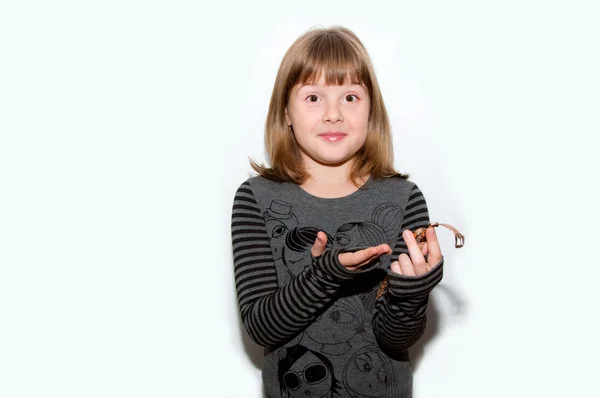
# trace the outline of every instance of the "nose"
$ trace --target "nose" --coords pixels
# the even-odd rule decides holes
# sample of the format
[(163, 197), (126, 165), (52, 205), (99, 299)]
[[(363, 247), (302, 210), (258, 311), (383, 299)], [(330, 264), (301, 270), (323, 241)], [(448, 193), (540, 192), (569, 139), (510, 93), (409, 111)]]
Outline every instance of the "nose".
[(323, 116), (323, 122), (335, 123), (339, 121), (343, 121), (343, 116), (341, 111), (340, 104), (336, 102), (331, 102), (326, 105)]

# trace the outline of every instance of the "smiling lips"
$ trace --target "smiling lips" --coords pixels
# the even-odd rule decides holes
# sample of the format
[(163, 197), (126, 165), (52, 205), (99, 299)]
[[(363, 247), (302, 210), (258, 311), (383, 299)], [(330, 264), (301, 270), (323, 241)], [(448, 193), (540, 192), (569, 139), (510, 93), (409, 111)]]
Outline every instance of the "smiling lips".
[(347, 136), (345, 133), (339, 132), (327, 132), (329, 133), (324, 133), (319, 135), (319, 137), (320, 137), (327, 141), (332, 142), (340, 141), (341, 140)]

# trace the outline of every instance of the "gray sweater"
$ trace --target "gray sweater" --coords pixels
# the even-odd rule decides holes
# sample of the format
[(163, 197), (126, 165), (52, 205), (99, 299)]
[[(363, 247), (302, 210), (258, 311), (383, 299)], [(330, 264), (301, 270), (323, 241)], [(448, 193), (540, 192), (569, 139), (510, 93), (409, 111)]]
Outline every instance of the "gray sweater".
[[(425, 198), (415, 183), (401, 178), (371, 179), (359, 190), (345, 197), (333, 199), (315, 197), (293, 183), (277, 183), (261, 177), (251, 177), (240, 186), (234, 198), (231, 226), (237, 295), (241, 318), (250, 337), (258, 344), (265, 347), (262, 374), (265, 397), (384, 397), (389, 398), (412, 397), (412, 370), (406, 350), (423, 334), (426, 323), (426, 310), (429, 294), (442, 278), (443, 260), (427, 274), (417, 277), (403, 276), (389, 271), (389, 265), (402, 253), (409, 253), (400, 232), (428, 226), (429, 218)], [(338, 253), (377, 245), (387, 242), (394, 252), (357, 271), (348, 271), (339, 262)], [(327, 249), (320, 257), (312, 258), (311, 249), (318, 231), (323, 231), (328, 237)], [(389, 282), (381, 297), (377, 298), (377, 291), (385, 275), (389, 277)]]

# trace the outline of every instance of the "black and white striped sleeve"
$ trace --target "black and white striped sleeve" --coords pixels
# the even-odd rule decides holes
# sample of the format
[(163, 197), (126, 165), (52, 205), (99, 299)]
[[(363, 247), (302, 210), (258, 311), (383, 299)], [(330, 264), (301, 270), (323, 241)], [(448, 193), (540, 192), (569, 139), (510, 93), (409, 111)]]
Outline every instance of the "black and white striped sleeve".
[(343, 281), (353, 277), (353, 273), (345, 269), (338, 261), (338, 252), (327, 250), (320, 256), (313, 259), (312, 266), (307, 268), (283, 287), (278, 286), (277, 274), (264, 220), (249, 183), (245, 182), (237, 190), (233, 204), (231, 230), (236, 289), (241, 318), (250, 337), (258, 344), (264, 346), (279, 346), (303, 331), (315, 318), (323, 307), (333, 299)]
[[(429, 294), (441, 280), (443, 275), (443, 259), (426, 274), (419, 276), (404, 276), (388, 270), (388, 286), (382, 297), (377, 299), (373, 325), (375, 335), (381, 348), (389, 352), (401, 352), (415, 343), (423, 334), (426, 324), (426, 311), (428, 303)], [(420, 189), (415, 185), (412, 190), (408, 201), (399, 237), (393, 251), (393, 259), (397, 259), (401, 253), (409, 254), (406, 244), (401, 234), (405, 229), (414, 231), (419, 228), (428, 226), (430, 221), (426, 201)]]

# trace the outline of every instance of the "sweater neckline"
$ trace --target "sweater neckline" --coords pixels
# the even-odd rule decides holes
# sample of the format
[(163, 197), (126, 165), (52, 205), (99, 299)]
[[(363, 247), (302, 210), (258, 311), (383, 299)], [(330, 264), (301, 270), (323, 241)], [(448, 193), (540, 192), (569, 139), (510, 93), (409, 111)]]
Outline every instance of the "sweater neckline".
[(362, 186), (356, 190), (344, 196), (334, 198), (330, 198), (320, 197), (312, 194), (303, 189), (299, 184), (293, 183), (295, 190), (302, 196), (309, 199), (322, 202), (331, 202), (348, 200), (360, 195), (364, 190), (368, 189), (374, 179), (372, 173)]

